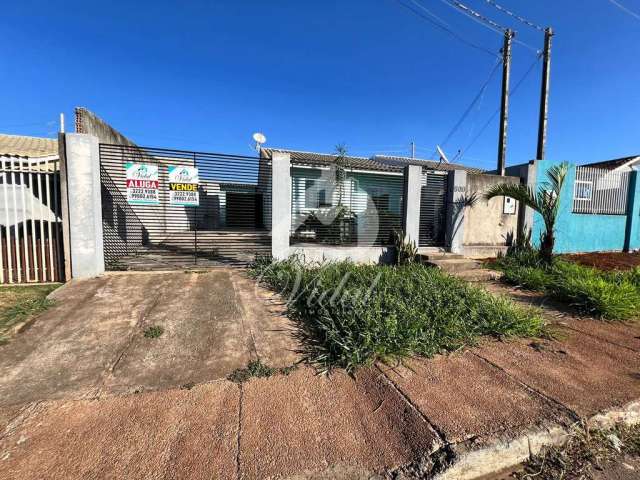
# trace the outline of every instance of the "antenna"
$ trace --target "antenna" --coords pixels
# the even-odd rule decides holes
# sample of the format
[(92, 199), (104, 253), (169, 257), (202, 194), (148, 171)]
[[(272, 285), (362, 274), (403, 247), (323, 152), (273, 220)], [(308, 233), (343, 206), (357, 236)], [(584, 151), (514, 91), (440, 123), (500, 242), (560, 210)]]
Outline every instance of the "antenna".
[(442, 149), (439, 145), (436, 145), (436, 149), (440, 157), (440, 162), (445, 162), (443, 163), (449, 164), (450, 163), (446, 155)]
[(255, 142), (256, 142), (255, 149), (258, 150), (260, 149), (260, 146), (266, 142), (266, 138), (265, 135), (259, 132), (255, 132), (252, 137)]

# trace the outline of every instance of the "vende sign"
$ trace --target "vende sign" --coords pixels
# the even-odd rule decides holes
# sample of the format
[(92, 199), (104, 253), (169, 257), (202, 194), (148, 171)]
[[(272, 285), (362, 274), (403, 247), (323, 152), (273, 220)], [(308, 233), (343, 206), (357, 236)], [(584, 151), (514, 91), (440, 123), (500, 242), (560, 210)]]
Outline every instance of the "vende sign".
[(157, 165), (132, 163), (126, 163), (126, 179), (127, 201), (131, 204), (136, 204), (155, 205), (159, 204), (159, 184), (158, 169)]
[(168, 166), (170, 197), (170, 205), (193, 206), (199, 206), (199, 193), (198, 189), (199, 183), (198, 169), (196, 167), (182, 166)]

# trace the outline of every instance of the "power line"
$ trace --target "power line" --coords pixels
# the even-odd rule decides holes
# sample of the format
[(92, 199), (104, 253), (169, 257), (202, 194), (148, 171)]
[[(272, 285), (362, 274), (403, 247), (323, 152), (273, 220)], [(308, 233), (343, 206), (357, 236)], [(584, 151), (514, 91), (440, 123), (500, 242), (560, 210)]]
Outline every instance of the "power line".
[[(444, 3), (457, 11), (464, 14), (481, 25), (484, 26), (494, 32), (502, 35), (506, 32), (507, 28), (501, 25), (476, 11), (455, 0), (440, 0)], [(537, 54), (538, 54), (540, 50), (514, 37), (512, 40), (516, 43), (529, 49)]]
[(611, 3), (623, 11), (631, 16), (632, 16), (637, 19), (640, 20), (640, 14), (638, 14), (628, 8), (617, 1), (615, 0), (609, 0), (610, 4)]
[(425, 12), (443, 25), (449, 27), (451, 26), (443, 19), (437, 15), (432, 12), (417, 1), (415, 0), (410, 0), (412, 4), (413, 4), (420, 9)]
[[(465, 110), (460, 118), (452, 128), (449, 132), (445, 138), (440, 144), (441, 146), (445, 146), (446, 144), (457, 131), (466, 119), (471, 112), (473, 108), (478, 101), (483, 95), (499, 66), (501, 65), (502, 61), (498, 60), (493, 67), (484, 83), (482, 85), (479, 91)], [(433, 151), (432, 157), (436, 157), (435, 156), (437, 152)]]
[(478, 12), (455, 0), (440, 0), (449, 6), (454, 8), (463, 13), (478, 23), (498, 33), (503, 34), (507, 29), (490, 19), (484, 16)]
[[(409, 10), (416, 15), (421, 18), (451, 35), (461, 42), (475, 49), (485, 52), (494, 57), (498, 57), (497, 53), (494, 52), (484, 47), (474, 43), (466, 39), (453, 30), (447, 26), (440, 23), (436, 21), (432, 18), (424, 15), (424, 14), (399, 0), (394, 0), (399, 4)], [(426, 10), (424, 7), (421, 9)]]
[[(500, 111), (500, 107), (493, 112), (493, 113), (488, 120), (483, 126), (478, 133), (467, 146), (463, 149), (460, 157), (460, 161), (464, 157), (465, 153), (472, 147), (481, 136), (484, 132), (489, 126)], [(522, 77), (518, 81), (514, 87), (511, 91), (512, 98), (517, 92), (519, 88), (532, 71), (542, 57), (538, 55), (535, 60), (529, 67)]]
[(494, 0), (484, 0), (489, 4), (493, 6), (500, 11), (516, 19), (522, 23), (542, 32), (544, 32), (544, 28), (537, 25), (523, 17), (518, 15), (493, 1)]

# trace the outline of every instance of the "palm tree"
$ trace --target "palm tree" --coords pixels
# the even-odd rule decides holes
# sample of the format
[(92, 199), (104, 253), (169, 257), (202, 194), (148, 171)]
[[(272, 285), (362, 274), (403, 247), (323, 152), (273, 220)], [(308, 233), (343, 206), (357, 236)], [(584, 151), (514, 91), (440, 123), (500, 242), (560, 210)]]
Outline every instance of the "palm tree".
[(551, 263), (555, 240), (554, 230), (559, 211), (560, 196), (569, 168), (567, 162), (552, 166), (547, 172), (548, 181), (541, 184), (537, 193), (531, 188), (521, 184), (500, 184), (492, 186), (485, 195), (486, 200), (499, 196), (511, 197), (524, 206), (528, 206), (541, 215), (544, 222), (545, 229), (541, 236), (540, 253), (544, 262)]

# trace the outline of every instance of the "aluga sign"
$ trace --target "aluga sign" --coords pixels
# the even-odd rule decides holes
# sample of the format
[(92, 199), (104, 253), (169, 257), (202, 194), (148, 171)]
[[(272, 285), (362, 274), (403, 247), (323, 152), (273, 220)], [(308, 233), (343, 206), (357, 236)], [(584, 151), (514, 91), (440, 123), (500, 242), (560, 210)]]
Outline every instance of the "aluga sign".
[(155, 205), (159, 204), (159, 190), (158, 165), (148, 164), (126, 163), (126, 179), (127, 201), (131, 204), (138, 204)]
[(170, 194), (170, 205), (193, 206), (199, 206), (199, 193), (198, 188), (199, 180), (197, 167), (181, 166), (168, 166)]

